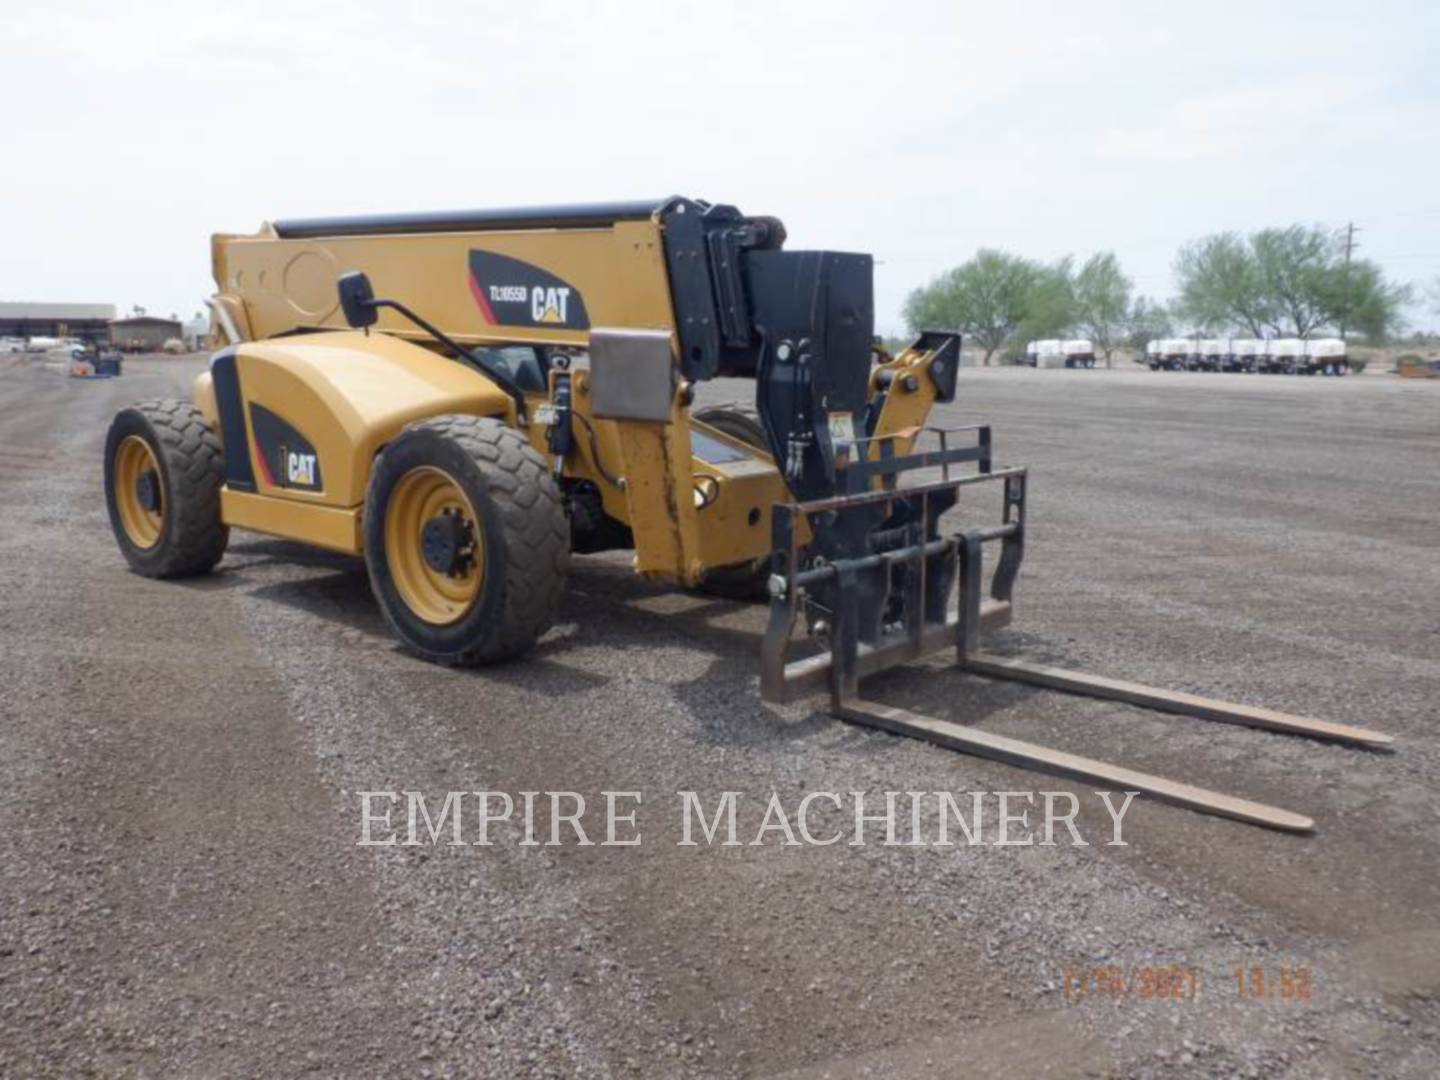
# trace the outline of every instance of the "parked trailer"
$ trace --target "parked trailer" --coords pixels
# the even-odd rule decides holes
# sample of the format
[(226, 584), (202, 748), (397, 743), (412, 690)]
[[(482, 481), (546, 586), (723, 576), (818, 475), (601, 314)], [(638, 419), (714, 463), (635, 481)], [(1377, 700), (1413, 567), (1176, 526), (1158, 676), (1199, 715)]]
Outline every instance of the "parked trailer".
[(1301, 369), (1305, 374), (1344, 375), (1349, 371), (1346, 342), (1339, 338), (1318, 338), (1306, 342)]
[(1080, 339), (1065, 340), (1055, 339), (1044, 339), (1029, 342), (1026, 346), (1024, 364), (1039, 368), (1093, 368), (1095, 364), (1094, 348), (1090, 340)]
[(1299, 371), (1304, 361), (1305, 344), (1300, 338), (1282, 338), (1271, 340), (1268, 344), (1268, 364), (1265, 370), (1275, 373), (1294, 374)]
[(1230, 371), (1255, 372), (1259, 370), (1267, 354), (1266, 348), (1267, 342), (1263, 339), (1230, 339)]
[(1350, 370), (1344, 340), (1337, 338), (1319, 338), (1308, 341), (1299, 338), (1259, 339), (1225, 339), (1174, 338), (1153, 340), (1146, 345), (1146, 361), (1151, 370), (1170, 370), (1342, 375)]
[(1226, 369), (1228, 365), (1230, 352), (1228, 339), (1200, 339), (1197, 344), (1195, 359), (1197, 369), (1216, 372)]
[(1091, 341), (1084, 339), (1073, 339), (1060, 342), (1061, 350), (1065, 361), (1064, 366), (1068, 368), (1094, 368), (1095, 364), (1094, 348)]
[(1068, 366), (1063, 350), (1063, 343), (1057, 339), (1046, 339), (1033, 342), (1034, 350), (1032, 365), (1038, 368), (1059, 368)]
[(1191, 341), (1183, 339), (1158, 339), (1147, 345), (1147, 355), (1152, 370), (1182, 370), (1186, 368), (1191, 349)]

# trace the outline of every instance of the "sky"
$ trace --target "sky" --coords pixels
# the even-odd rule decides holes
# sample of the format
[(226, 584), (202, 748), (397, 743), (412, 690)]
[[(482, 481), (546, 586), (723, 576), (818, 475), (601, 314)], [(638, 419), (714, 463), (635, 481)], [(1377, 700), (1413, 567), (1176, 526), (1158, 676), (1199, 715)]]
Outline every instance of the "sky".
[[(635, 0), (631, 2), (345, 2), (84, 4), (7, 2), (0, 67), (0, 300), (105, 302), (188, 318), (211, 292), (208, 235), (249, 231), (270, 218), (615, 200), (682, 194), (784, 219), (792, 247), (868, 251), (876, 256), (877, 330), (898, 333), (905, 294), (987, 245), (1046, 260), (1113, 250), (1141, 293), (1167, 299), (1176, 248), (1201, 234), (1300, 223), (1358, 227), (1358, 254), (1422, 288), (1440, 277), (1440, 69), (1440, 6), (1433, 3), (927, 3)], [(1440, 326), (1440, 312), (1424, 301), (1409, 311), (1413, 328)]]

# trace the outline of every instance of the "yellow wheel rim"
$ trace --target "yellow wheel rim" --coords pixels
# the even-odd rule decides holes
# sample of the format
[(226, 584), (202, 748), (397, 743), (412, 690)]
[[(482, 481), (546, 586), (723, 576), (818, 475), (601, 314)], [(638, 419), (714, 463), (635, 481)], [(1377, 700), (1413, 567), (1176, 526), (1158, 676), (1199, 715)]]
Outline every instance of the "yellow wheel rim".
[(158, 542), (163, 527), (164, 497), (158, 462), (149, 444), (140, 436), (132, 435), (124, 438), (115, 452), (113, 482), (115, 503), (122, 527), (129, 541), (138, 548), (151, 548)]
[(392, 488), (385, 510), (384, 531), (387, 562), (393, 582), (410, 611), (430, 624), (444, 625), (456, 622), (472, 608), (483, 586), (485, 571), (485, 548), (482, 526), (471, 502), (459, 484), (448, 473), (431, 466), (419, 466), (404, 474)]

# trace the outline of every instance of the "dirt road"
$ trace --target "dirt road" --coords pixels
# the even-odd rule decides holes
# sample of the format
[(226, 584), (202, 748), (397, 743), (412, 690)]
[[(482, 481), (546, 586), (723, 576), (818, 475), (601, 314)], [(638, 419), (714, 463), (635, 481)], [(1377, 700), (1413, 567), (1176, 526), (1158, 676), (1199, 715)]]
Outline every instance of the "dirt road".
[[(217, 574), (189, 583), (152, 582), (127, 573), (104, 519), (99, 460), (108, 417), (131, 399), (183, 393), (200, 360), (133, 360), (121, 380), (82, 383), (30, 358), (0, 376), (0, 1075), (912, 1076), (1121, 1074), (1432, 1077), (1440, 1073), (1440, 880), (1435, 781), (1440, 772), (1440, 386), (1378, 378), (1339, 380), (1094, 371), (966, 371), (946, 421), (995, 423), (999, 458), (1032, 465), (1032, 524), (1015, 628), (996, 643), (1064, 664), (1394, 732), (1397, 754), (1368, 753), (994, 683), (926, 664), (875, 681), (872, 697), (1273, 803), (1317, 818), (1315, 836), (1291, 837), (1139, 800), (1125, 817), (1125, 847), (1107, 846), (1111, 822), (1090, 789), (839, 724), (812, 707), (760, 707), (755, 666), (763, 610), (648, 587), (616, 556), (578, 559), (562, 619), (529, 661), (474, 673), (435, 669), (397, 649), (372, 602), (361, 563), (238, 532)], [(1088, 846), (749, 845), (772, 790), (791, 803), (807, 791), (879, 792), (1073, 791)], [(361, 847), (361, 791), (642, 791), (639, 847), (523, 846), (508, 825), (493, 846)], [(678, 791), (741, 792), (742, 845), (682, 847)], [(1196, 992), (1179, 1001), (1147, 1000), (1138, 980), (1155, 965), (1184, 971)], [(847, 812), (820, 809), (816, 832), (848, 829)], [(1124, 994), (1089, 975), (1097, 967), (1133, 977)], [(1250, 969), (1261, 969), (1267, 996), (1251, 997)]]

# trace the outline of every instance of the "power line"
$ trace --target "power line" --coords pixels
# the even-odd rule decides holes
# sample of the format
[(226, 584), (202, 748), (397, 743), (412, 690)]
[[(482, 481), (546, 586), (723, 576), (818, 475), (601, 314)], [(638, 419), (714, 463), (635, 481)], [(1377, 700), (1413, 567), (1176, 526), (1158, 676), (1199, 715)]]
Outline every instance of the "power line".
[(1352, 254), (1355, 244), (1354, 236), (1356, 229), (1354, 222), (1349, 221), (1346, 228), (1344, 264), (1344, 306), (1338, 322), (1338, 329), (1340, 340), (1345, 340), (1346, 321), (1351, 300), (1351, 290), (1350, 286)]
[(1413, 259), (1440, 258), (1440, 251), (1429, 251), (1427, 252), (1417, 252), (1382, 255), (1372, 255), (1372, 259), (1376, 261)]

